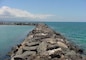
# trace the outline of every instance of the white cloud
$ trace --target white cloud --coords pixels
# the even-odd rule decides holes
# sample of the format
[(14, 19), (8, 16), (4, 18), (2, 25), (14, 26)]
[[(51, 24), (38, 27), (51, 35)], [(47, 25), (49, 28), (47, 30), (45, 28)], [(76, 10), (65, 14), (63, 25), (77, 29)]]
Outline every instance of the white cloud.
[(18, 9), (12, 8), (5, 6), (4, 6), (0, 8), (0, 18), (22, 18), (35, 19), (46, 19), (52, 16), (53, 16), (55, 15), (47, 14), (33, 14), (27, 11)]

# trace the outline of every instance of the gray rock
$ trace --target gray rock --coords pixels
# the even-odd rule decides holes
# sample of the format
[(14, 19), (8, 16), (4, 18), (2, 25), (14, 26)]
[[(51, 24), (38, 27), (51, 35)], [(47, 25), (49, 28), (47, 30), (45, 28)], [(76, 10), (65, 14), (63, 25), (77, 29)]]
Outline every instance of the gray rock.
[(59, 48), (60, 47), (56, 44), (48, 44), (47, 50), (51, 50)]
[(27, 51), (23, 53), (22, 56), (23, 56), (26, 57), (24, 56), (34, 55), (37, 53), (33, 51)]
[(38, 46), (34, 46), (30, 47), (23, 47), (23, 50), (28, 50), (28, 51), (32, 50), (36, 50)]
[(22, 48), (19, 48), (17, 52), (16, 51), (16, 55), (18, 55), (22, 54), (22, 50), (23, 52)]
[(68, 52), (67, 51), (66, 55), (76, 55), (76, 52), (72, 50)]
[(13, 57), (12, 56), (11, 60), (20, 60), (18, 59), (22, 60), (25, 58), (21, 55), (17, 55)]
[(37, 52), (41, 54), (42, 53), (46, 51), (47, 49), (47, 43), (46, 42), (42, 42), (42, 44), (41, 42), (37, 49)]
[(32, 43), (27, 43), (24, 45), (31, 46), (35, 46), (39, 45), (40, 42), (30, 42)]
[(62, 51), (62, 49), (60, 48), (56, 48), (58, 49), (49, 50), (47, 51), (49, 55), (56, 53), (54, 52)]
[(47, 38), (43, 40), (51, 44), (56, 44), (56, 39), (54, 38)]
[(57, 42), (58, 46), (65, 48), (69, 48), (68, 47), (65, 43), (61, 42), (57, 41), (59, 42)]

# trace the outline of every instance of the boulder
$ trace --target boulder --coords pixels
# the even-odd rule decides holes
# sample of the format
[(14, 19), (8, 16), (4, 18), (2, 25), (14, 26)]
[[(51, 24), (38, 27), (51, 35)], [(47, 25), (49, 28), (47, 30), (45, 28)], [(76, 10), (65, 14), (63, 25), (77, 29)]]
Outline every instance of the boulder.
[(27, 51), (22, 54), (23, 57), (33, 55), (37, 54), (36, 53), (35, 51)]
[(36, 50), (38, 46), (26, 47), (28, 46), (21, 48), (24, 50), (28, 50), (28, 51), (32, 50)]
[(47, 38), (43, 40), (51, 44), (55, 44), (56, 43), (56, 39), (54, 38)]
[(65, 43), (57, 41), (59, 42), (57, 42), (58, 46), (59, 46), (63, 48), (68, 48), (68, 47)]
[(59, 48), (60, 47), (56, 44), (52, 44), (54, 45), (51, 44), (48, 44), (47, 49), (47, 50), (51, 50)]
[(76, 55), (76, 52), (72, 50), (68, 52), (67, 51), (66, 55)]
[(17, 52), (16, 51), (16, 55), (21, 55), (23, 51), (22, 48), (19, 48)]
[(39, 45), (40, 42), (34, 42), (28, 43), (28, 42), (24, 45), (29, 46), (35, 46)]
[(24, 60), (24, 57), (21, 55), (17, 55), (13, 57), (12, 56), (11, 60)]
[(37, 49), (37, 52), (40, 54), (46, 51), (47, 49), (47, 43), (45, 42), (41, 42), (43, 43), (40, 43)]
[(53, 54), (58, 51), (62, 51), (62, 49), (60, 48), (56, 48), (58, 49), (49, 50), (47, 51), (49, 55)]

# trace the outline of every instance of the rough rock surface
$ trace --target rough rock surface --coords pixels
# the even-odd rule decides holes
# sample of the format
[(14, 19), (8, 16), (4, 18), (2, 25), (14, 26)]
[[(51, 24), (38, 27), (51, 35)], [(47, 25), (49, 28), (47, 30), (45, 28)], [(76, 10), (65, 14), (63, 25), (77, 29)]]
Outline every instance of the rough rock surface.
[(12, 49), (11, 53), (10, 57), (11, 55), (11, 59), (9, 60), (86, 60), (86, 55), (84, 55), (84, 51), (76, 46), (72, 44), (64, 37), (59, 33), (56, 32), (50, 28), (45, 24), (41, 23), (40, 23), (38, 24), (37, 24), (35, 29), (33, 30), (28, 34), (26, 39), (19, 45)]

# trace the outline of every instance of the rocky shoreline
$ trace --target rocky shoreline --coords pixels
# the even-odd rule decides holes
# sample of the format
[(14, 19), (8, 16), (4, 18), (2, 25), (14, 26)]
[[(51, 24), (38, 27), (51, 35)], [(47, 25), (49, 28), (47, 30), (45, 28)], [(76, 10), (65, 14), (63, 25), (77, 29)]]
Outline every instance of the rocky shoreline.
[(20, 44), (14, 47), (10, 53), (10, 55), (11, 59), (9, 60), (86, 60), (86, 55), (84, 55), (84, 53), (83, 49), (81, 49), (75, 45), (69, 42), (65, 37), (60, 34), (61, 33), (56, 32), (49, 27), (45, 24), (41, 23), (37, 23), (39, 24), (36, 24), (36, 26), (27, 36), (23, 42), (23, 43)]

